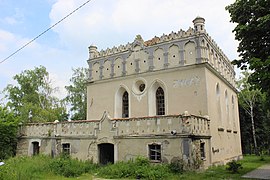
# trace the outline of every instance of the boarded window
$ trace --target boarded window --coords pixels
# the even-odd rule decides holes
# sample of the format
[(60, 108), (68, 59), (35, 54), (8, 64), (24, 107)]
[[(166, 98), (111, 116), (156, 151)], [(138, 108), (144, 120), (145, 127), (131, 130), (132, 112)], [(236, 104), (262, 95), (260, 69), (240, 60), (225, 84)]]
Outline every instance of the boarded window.
[(164, 92), (162, 88), (160, 87), (159, 87), (156, 92), (156, 115), (165, 115), (165, 103)]
[(129, 97), (127, 92), (126, 90), (123, 94), (122, 99), (122, 118), (130, 117), (129, 116)]
[(156, 144), (152, 144), (150, 145), (149, 146), (149, 159), (152, 161), (156, 161), (160, 162), (161, 160), (161, 145)]
[(70, 153), (70, 144), (68, 143), (64, 143), (66, 144), (62, 144), (62, 152), (65, 154), (69, 155)]
[(183, 155), (184, 155), (188, 158), (190, 153), (189, 152), (189, 140), (188, 139), (184, 139), (183, 142)]

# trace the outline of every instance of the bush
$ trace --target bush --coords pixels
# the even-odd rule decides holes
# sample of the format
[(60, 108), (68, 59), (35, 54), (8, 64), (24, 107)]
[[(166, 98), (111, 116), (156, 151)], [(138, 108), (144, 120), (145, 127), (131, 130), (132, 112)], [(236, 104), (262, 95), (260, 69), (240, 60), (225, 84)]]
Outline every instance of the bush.
[(98, 172), (99, 175), (106, 178), (114, 178), (116, 179), (121, 178), (125, 178), (140, 179), (138, 178), (147, 179), (153, 179), (151, 180), (160, 179), (166, 179), (169, 175), (170, 170), (169, 169), (167, 165), (162, 165), (160, 164), (156, 165), (152, 165), (148, 159), (144, 157), (139, 156), (134, 160), (130, 160), (126, 162), (118, 162), (114, 164), (110, 164), (99, 169)]
[(83, 162), (76, 159), (72, 159), (69, 155), (64, 154), (54, 159), (49, 163), (49, 167), (51, 171), (55, 174), (60, 175), (67, 177), (77, 177), (84, 173), (89, 172), (97, 167), (97, 166), (90, 161)]
[(48, 161), (50, 161), (50, 157), (44, 156), (36, 156), (34, 157), (17, 157), (11, 158), (5, 161), (5, 164), (2, 166), (0, 166), (0, 179), (10, 180), (17, 179), (22, 179), (26, 180), (31, 179), (37, 179), (39, 176), (41, 172), (48, 172), (49, 170), (47, 164)]
[(16, 157), (6, 160), (4, 165), (0, 167), (0, 180), (4, 179), (7, 180), (21, 179), (25, 180), (32, 179), (39, 179), (45, 175), (49, 174), (53, 174), (68, 177), (75, 177), (79, 176), (84, 173), (90, 172), (96, 169), (97, 165), (92, 163), (91, 161), (81, 161), (74, 159), (72, 159), (68, 156), (61, 156), (56, 158), (52, 158), (48, 156), (40, 155), (39, 156), (29, 157)]
[(183, 159), (174, 159), (176, 160), (172, 160), (172, 161), (169, 165), (169, 170), (170, 168), (171, 172), (176, 173), (183, 173), (184, 171), (185, 163)]
[(244, 167), (241, 166), (243, 165), (234, 160), (233, 160), (227, 164), (228, 166), (226, 169), (231, 172), (234, 173), (239, 173), (237, 172)]

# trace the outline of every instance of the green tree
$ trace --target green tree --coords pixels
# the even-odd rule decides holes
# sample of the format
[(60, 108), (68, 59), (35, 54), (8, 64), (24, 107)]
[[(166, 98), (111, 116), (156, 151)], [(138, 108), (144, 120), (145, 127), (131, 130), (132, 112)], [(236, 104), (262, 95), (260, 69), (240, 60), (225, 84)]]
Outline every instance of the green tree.
[(266, 97), (265, 93), (263, 93), (258, 89), (254, 89), (248, 81), (250, 74), (246, 71), (242, 73), (243, 77), (237, 82), (238, 88), (240, 91), (238, 95), (239, 101), (240, 122), (241, 127), (242, 143), (244, 152), (254, 153), (258, 155), (261, 150), (265, 148), (269, 147), (269, 139), (267, 136), (267, 131), (269, 130), (268, 111), (266, 104)]
[(270, 96), (270, 90), (269, 86), (270, 82), (270, 21), (270, 0), (237, 0), (233, 3), (225, 8), (230, 12), (231, 22), (237, 23), (236, 27), (234, 28), (233, 32), (235, 32), (235, 39), (239, 41), (238, 51), (240, 54), (240, 59), (232, 61), (232, 62), (242, 69), (251, 69), (253, 73), (250, 77), (250, 81), (267, 93)]
[(54, 88), (52, 88), (51, 82), (49, 78), (49, 74), (44, 66), (34, 68), (34, 70), (26, 70), (21, 73), (14, 76), (14, 79), (17, 83), (14, 85), (9, 84), (4, 90), (7, 101), (7, 105), (13, 112), (14, 110), (15, 115), (19, 117), (22, 122), (42, 122), (58, 120), (62, 120), (67, 119), (66, 109), (64, 102), (52, 95), (57, 90)]
[(87, 102), (87, 86), (86, 86), (88, 75), (88, 69), (86, 68), (76, 68), (78, 69), (73, 69), (73, 74), (70, 80), (71, 84), (71, 85), (65, 87), (68, 92), (68, 94), (66, 98), (66, 101), (70, 103), (71, 107), (70, 109), (72, 113), (71, 119), (76, 120), (86, 120)]
[(18, 120), (12, 112), (8, 111), (8, 109), (4, 107), (0, 106), (0, 150), (0, 160), (2, 160), (12, 156), (15, 155), (16, 149), (17, 138)]

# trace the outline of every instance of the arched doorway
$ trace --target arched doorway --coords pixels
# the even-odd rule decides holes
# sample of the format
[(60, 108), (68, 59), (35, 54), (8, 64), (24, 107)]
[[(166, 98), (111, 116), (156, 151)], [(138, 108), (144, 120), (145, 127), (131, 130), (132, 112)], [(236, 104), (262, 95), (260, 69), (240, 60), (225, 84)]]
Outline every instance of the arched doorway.
[(114, 145), (109, 143), (102, 143), (104, 144), (100, 144), (98, 145), (99, 157), (99, 163), (103, 165), (105, 165), (109, 163), (114, 163)]

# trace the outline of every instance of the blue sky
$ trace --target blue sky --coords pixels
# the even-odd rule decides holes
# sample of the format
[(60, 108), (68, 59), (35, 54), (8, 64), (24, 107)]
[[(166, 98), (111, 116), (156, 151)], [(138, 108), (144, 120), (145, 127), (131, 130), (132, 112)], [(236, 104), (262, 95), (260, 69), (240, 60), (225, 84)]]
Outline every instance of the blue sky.
[[(31, 69), (41, 65), (46, 67), (49, 73), (54, 87), (59, 87), (58, 97), (64, 97), (65, 93), (64, 86), (69, 84), (69, 80), (72, 74), (72, 68), (83, 67), (87, 67), (88, 51), (88, 46), (93, 44), (97, 46), (99, 50), (121, 45), (133, 41), (136, 35), (140, 34), (144, 40), (148, 40), (155, 36), (161, 36), (163, 33), (168, 34), (172, 31), (185, 30), (193, 26), (192, 20), (198, 15), (206, 18), (206, 30), (228, 57), (231, 60), (238, 58), (237, 49), (238, 44), (234, 39), (234, 35), (232, 31), (235, 25), (230, 22), (229, 12), (225, 11), (225, 6), (235, 2), (232, 0), (205, 0), (201, 1), (195, 0), (93, 0), (78, 11), (53, 29), (42, 36), (33, 43), (0, 65), (0, 91), (9, 84), (14, 84), (12, 77), (26, 69)], [(55, 23), (87, 0), (0, 0), (0, 62), (23, 45)]]

